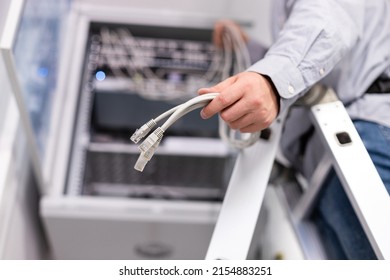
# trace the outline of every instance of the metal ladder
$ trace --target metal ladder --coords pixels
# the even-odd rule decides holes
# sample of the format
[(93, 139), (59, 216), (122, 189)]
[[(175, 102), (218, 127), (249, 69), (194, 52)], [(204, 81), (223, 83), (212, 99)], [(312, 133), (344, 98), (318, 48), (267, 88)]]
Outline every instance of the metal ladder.
[[(313, 123), (321, 136), (328, 152), (315, 172), (314, 178), (323, 177), (332, 165), (340, 179), (351, 203), (378, 259), (390, 259), (390, 219), (384, 219), (382, 215), (390, 214), (390, 197), (342, 102), (338, 100), (333, 90), (320, 85), (315, 85), (307, 96), (306, 104), (310, 107)], [(257, 221), (274, 162), (284, 122), (285, 116), (280, 116), (270, 128), (272, 133), (267, 139), (261, 139), (254, 145), (241, 151), (238, 156), (205, 259), (246, 259), (251, 255), (252, 243), (256, 237)], [(310, 213), (321, 186), (321, 180), (316, 180), (311, 183), (290, 212), (291, 219), (297, 229), (301, 226)], [(310, 258), (318, 258), (316, 254), (305, 254)], [(358, 158), (358, 161), (350, 162), (354, 158)], [(361, 188), (369, 185), (369, 188)]]

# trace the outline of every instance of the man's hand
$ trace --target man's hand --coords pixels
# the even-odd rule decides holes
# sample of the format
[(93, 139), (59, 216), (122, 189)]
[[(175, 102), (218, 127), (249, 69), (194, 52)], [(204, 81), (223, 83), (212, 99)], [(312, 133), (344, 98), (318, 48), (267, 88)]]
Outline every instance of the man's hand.
[(211, 117), (215, 114), (219, 112), (222, 119), (233, 129), (239, 130), (244, 133), (249, 132), (254, 132), (262, 130), (270, 126), (273, 121), (277, 116), (279, 109), (279, 98), (277, 93), (273, 86), (272, 82), (265, 77), (257, 73), (251, 72), (242, 72), (223, 81), (215, 86), (208, 88), (202, 88), (197, 93), (202, 94), (216, 92), (220, 94), (206, 106), (201, 112), (202, 118), (206, 119)]

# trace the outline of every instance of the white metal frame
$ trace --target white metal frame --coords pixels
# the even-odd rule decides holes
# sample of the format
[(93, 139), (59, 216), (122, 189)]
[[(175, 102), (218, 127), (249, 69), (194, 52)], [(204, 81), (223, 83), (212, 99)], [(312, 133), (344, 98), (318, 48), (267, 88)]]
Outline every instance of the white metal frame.
[(9, 199), (10, 197), (14, 197), (17, 190), (14, 186), (12, 180), (14, 173), (15, 164), (17, 164), (14, 159), (16, 137), (19, 123), (19, 117), (15, 102), (12, 98), (8, 103), (8, 107), (4, 115), (6, 123), (3, 129), (0, 133), (1, 142), (0, 143), (0, 188), (0, 259), (2, 259), (5, 251), (7, 231), (8, 231), (10, 222), (12, 205), (14, 201)]

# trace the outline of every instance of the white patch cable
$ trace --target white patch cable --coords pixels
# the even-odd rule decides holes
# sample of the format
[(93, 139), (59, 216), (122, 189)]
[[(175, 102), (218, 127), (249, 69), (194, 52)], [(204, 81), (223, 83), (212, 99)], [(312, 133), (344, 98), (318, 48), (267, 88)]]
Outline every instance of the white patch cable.
[[(137, 143), (146, 136), (147, 136), (152, 129), (156, 126), (158, 122), (165, 118), (169, 117), (164, 124), (159, 127), (153, 132), (139, 145), (140, 155), (134, 167), (138, 171), (142, 172), (147, 163), (149, 162), (159, 145), (163, 137), (164, 132), (174, 123), (179, 119), (188, 113), (194, 110), (205, 106), (219, 94), (217, 93), (208, 93), (193, 98), (165, 112), (154, 119), (149, 120), (149, 121), (134, 132), (130, 139), (135, 143)], [(259, 133), (245, 134), (250, 136), (249, 137), (238, 139), (234, 139), (230, 137), (224, 137), (225, 133), (220, 132), (223, 140), (227, 141), (228, 143), (237, 148), (244, 148), (249, 146), (259, 139)]]

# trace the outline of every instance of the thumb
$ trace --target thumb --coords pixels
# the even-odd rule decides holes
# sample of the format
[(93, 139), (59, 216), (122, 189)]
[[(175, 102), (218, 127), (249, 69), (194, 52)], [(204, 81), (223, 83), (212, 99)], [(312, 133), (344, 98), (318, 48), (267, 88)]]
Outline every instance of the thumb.
[(214, 92), (219, 93), (224, 89), (228, 87), (234, 83), (236, 79), (236, 75), (232, 77), (228, 78), (221, 82), (211, 87), (205, 88), (201, 88), (198, 90), (198, 94), (200, 95), (208, 93), (212, 93)]
[(215, 86), (207, 88), (201, 88), (198, 90), (198, 94), (200, 95), (208, 93), (217, 92), (216, 89), (218, 88)]

